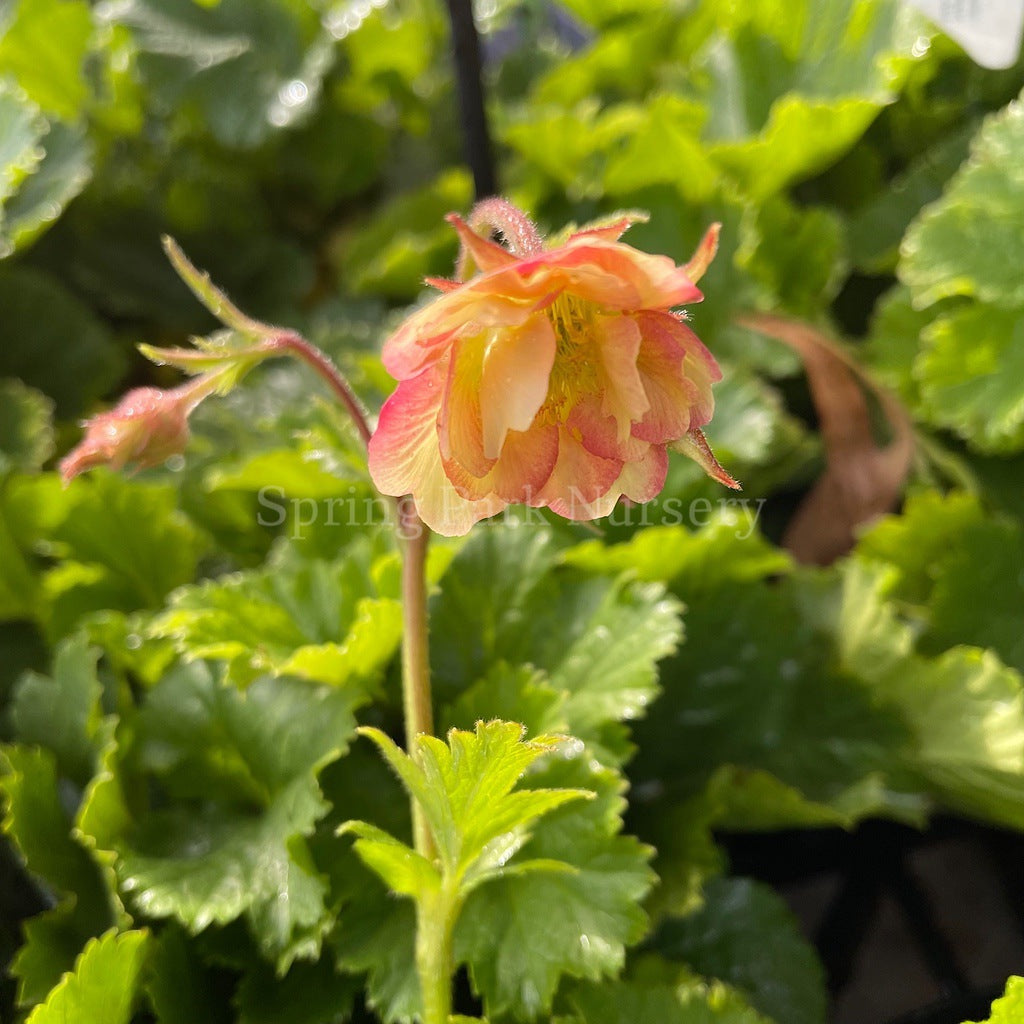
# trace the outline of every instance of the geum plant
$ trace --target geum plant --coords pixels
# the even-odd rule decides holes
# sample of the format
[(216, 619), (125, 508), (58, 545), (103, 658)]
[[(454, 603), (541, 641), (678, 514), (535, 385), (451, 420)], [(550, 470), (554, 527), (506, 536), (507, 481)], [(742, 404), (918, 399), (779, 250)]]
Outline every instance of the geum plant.
[(381, 494), (394, 499), (394, 520), (402, 552), (403, 644), (402, 670), (406, 752), (378, 728), (358, 730), (376, 744), (411, 798), (413, 846), (366, 821), (348, 821), (338, 832), (354, 836), (357, 855), (395, 894), (412, 899), (416, 909), (415, 959), (423, 1024), (448, 1024), (452, 1017), (453, 936), (469, 894), (491, 880), (531, 872), (570, 873), (577, 869), (557, 858), (516, 859), (537, 820), (568, 802), (596, 796), (580, 788), (516, 788), (535, 761), (574, 742), (566, 736), (541, 735), (525, 740), (525, 725), (497, 720), (477, 723), (474, 732), (450, 730), (445, 743), (434, 736), (428, 653), (426, 551), (430, 531), (453, 537), (514, 504), (544, 507), (571, 520), (605, 517), (619, 500), (651, 501), (665, 485), (669, 449), (688, 455), (725, 486), (738, 487), (716, 460), (700, 428), (713, 416), (712, 384), (722, 377), (716, 362), (677, 308), (703, 299), (696, 284), (716, 253), (718, 225), (711, 226), (687, 265), (639, 251), (619, 240), (638, 214), (610, 218), (545, 244), (529, 218), (505, 200), (489, 199), (477, 205), (468, 222), (449, 216), (462, 242), (455, 280), (428, 281), (444, 294), (409, 317), (383, 345), (384, 365), (400, 383), (381, 411), (375, 431), (346, 379), (324, 354), (294, 332), (263, 324), (244, 315), (167, 239), (169, 258), (192, 291), (228, 329), (187, 349), (141, 348), (150, 359), (191, 373), (192, 380), (173, 390), (142, 388), (131, 391), (111, 410), (87, 421), (84, 439), (60, 464), (65, 482), (94, 466), (155, 467), (187, 446), (189, 414), (208, 396), (227, 393), (257, 364), (280, 355), (294, 356), (315, 368), (344, 407), (367, 448), (370, 474)]

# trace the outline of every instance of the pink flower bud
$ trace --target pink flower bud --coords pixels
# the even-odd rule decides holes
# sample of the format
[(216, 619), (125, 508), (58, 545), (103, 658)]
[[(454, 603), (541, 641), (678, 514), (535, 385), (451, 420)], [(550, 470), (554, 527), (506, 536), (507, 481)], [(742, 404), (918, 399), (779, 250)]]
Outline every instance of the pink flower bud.
[[(718, 225), (711, 227), (689, 264), (677, 267), (669, 257), (649, 255), (618, 241), (632, 218), (577, 232), (556, 248), (544, 249), (535, 237), (513, 254), (451, 215), (463, 243), (462, 263), (480, 271), (466, 283), (436, 281), (445, 294), (407, 319), (383, 346), (384, 365), (400, 384), (384, 406), (369, 450), (370, 470), (377, 487), (386, 495), (412, 494), (423, 522), (442, 535), (462, 535), (475, 523), (515, 503), (544, 506), (569, 519), (595, 519), (609, 514), (621, 496), (640, 503), (654, 498), (665, 484), (668, 446), (692, 456), (718, 481), (738, 487), (713, 457), (700, 429), (711, 419), (714, 403), (710, 386), (722, 377), (717, 362), (674, 308), (703, 298), (695, 284), (715, 255)], [(501, 201), (491, 201), (482, 220), (503, 230)], [(530, 223), (516, 210), (510, 222), (522, 235)]]
[(95, 416), (84, 423), (85, 435), (81, 442), (61, 460), (59, 469), (65, 485), (79, 474), (99, 465), (107, 465), (116, 470), (129, 466), (140, 469), (156, 466), (184, 449), (189, 437), (188, 416), (195, 407), (211, 390), (207, 379), (201, 377), (177, 389), (167, 390), (145, 387), (128, 391), (113, 409)]

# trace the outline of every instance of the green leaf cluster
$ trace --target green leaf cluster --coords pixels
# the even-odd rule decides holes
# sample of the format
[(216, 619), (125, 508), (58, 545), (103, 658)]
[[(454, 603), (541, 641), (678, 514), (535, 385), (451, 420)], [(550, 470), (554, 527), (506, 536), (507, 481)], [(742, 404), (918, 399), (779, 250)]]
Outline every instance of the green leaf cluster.
[[(435, 716), (448, 736), (401, 754), (399, 559), (350, 432), (299, 367), (255, 366), (244, 387), (196, 412), (186, 459), (130, 480), (99, 472), (62, 488), (52, 463), (79, 436), (76, 422), (133, 385), (174, 386), (179, 376), (131, 355), (138, 341), (172, 350), (210, 332), (226, 298), (194, 275), (201, 308), (165, 261), (158, 239), (171, 234), (247, 314), (200, 347), (209, 361), (268, 322), (294, 325), (338, 359), (371, 409), (392, 389), (376, 352), (430, 275), (449, 276), (457, 244), (442, 215), (471, 204), (443, 5), (427, 0), (360, 3), (296, 0), (18, 0), (0, 9), (0, 793), (12, 880), (0, 879), (0, 910), (15, 890), (36, 900), (13, 949), (0, 945), (14, 984), (0, 991), (0, 1014), (52, 1020), (333, 1024), (413, 1019), (424, 1006), (417, 975), (416, 916), (448, 891), (452, 964), (467, 977), (454, 1021), (821, 1023), (827, 1015), (820, 967), (778, 897), (751, 880), (731, 878), (716, 831), (853, 826), (871, 816), (923, 825), (935, 811), (1024, 828), (1024, 597), (1022, 249), (1022, 67), (985, 73), (900, 0), (573, 1), (479, 7), (500, 185), (551, 233), (625, 207), (651, 211), (625, 240), (683, 261), (712, 220), (724, 231), (691, 323), (725, 368), (709, 437), (749, 503), (729, 505), (692, 465), (674, 462), (658, 502), (617, 510), (596, 530), (531, 516), (433, 546), (429, 571)], [(734, 322), (749, 309), (786, 314), (852, 340), (846, 351), (899, 396), (914, 424), (916, 453), (901, 509), (864, 529), (849, 557), (826, 569), (799, 568), (775, 543), (829, 452), (796, 354)], [(406, 789), (431, 823), (436, 856), (414, 852)], [(1010, 1020), (1020, 989), (1015, 980), (991, 1019)], [(353, 740), (361, 727), (388, 755)]]

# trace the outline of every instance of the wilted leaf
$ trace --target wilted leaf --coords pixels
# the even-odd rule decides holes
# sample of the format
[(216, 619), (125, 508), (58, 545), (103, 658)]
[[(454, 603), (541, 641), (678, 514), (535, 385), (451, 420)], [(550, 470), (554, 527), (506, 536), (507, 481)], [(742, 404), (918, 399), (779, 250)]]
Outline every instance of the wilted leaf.
[[(857, 527), (890, 509), (899, 497), (914, 453), (913, 427), (905, 410), (895, 398), (872, 383), (854, 361), (818, 330), (805, 324), (762, 313), (744, 317), (740, 323), (785, 342), (801, 354), (815, 403), (826, 452), (826, 470), (789, 523), (783, 543), (801, 562), (829, 563), (852, 547)], [(881, 445), (876, 441), (865, 389), (870, 389), (887, 418), (893, 437)]]

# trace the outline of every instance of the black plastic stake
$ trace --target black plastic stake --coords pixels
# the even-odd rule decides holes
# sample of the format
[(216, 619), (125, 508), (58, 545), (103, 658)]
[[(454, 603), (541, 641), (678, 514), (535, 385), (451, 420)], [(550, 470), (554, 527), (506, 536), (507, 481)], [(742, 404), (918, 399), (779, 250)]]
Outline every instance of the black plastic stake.
[(462, 119), (462, 124), (467, 161), (473, 175), (476, 198), (480, 199), (496, 195), (498, 186), (485, 107), (480, 42), (473, 15), (472, 0), (447, 0), (452, 36), (453, 52)]

